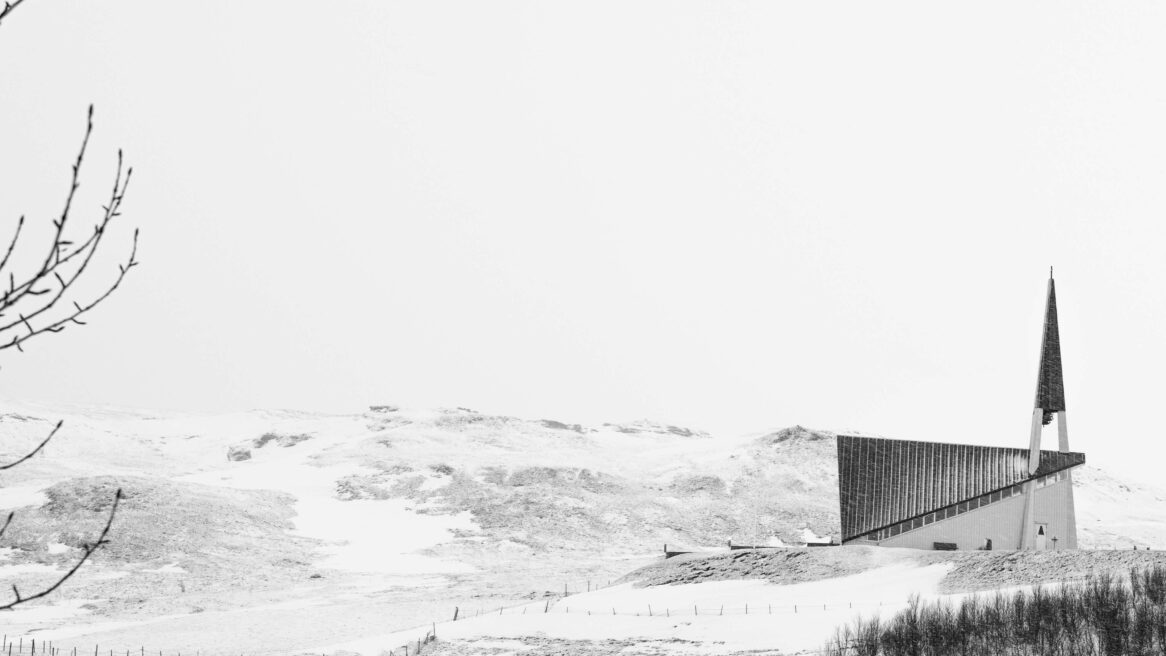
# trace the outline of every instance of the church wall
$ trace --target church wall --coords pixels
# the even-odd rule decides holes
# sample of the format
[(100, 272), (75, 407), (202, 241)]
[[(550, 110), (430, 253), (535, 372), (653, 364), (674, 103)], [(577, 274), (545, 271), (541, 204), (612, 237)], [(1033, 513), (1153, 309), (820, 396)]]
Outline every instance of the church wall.
[[(1024, 495), (1006, 499), (879, 541), (858, 538), (846, 544), (933, 549), (936, 542), (955, 543), (960, 550), (980, 549), (986, 538), (992, 539), (993, 550), (1010, 550), (1019, 548), (1025, 501)], [(1076, 549), (1071, 482), (1062, 480), (1037, 489), (1034, 504), (1034, 522), (1046, 524), (1046, 549)], [(1059, 538), (1054, 546), (1053, 537)]]

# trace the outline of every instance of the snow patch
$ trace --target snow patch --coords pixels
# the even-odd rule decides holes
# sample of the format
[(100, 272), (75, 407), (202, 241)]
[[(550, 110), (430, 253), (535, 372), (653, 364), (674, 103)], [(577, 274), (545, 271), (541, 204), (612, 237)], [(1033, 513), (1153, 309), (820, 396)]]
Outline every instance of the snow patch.
[(158, 573), (187, 573), (187, 571), (176, 562), (158, 568), (141, 570), (145, 572)]
[(48, 499), (44, 492), (45, 488), (40, 486), (15, 486), (13, 487), (0, 488), (0, 510), (5, 510), (27, 506), (38, 506), (48, 502)]
[(298, 534), (330, 542), (323, 566), (346, 571), (402, 575), (471, 572), (471, 566), (414, 553), (452, 539), (452, 529), (471, 530), (476, 528), (468, 511), (449, 515), (413, 513), (402, 499), (372, 500), (341, 500), (334, 497), (338, 479), (357, 474), (376, 474), (378, 470), (347, 465), (322, 467), (311, 464), (312, 457), (341, 442), (335, 439), (319, 438), (299, 445), (296, 449), (280, 449), (253, 460), (231, 463), (228, 467), (186, 476), (181, 480), (242, 489), (264, 489), (281, 491), (296, 496), (294, 526)]
[(21, 564), (11, 565), (0, 567), (0, 580), (8, 580), (11, 575), (16, 575), (40, 573), (51, 573), (59, 571), (57, 567), (38, 563), (23, 563)]

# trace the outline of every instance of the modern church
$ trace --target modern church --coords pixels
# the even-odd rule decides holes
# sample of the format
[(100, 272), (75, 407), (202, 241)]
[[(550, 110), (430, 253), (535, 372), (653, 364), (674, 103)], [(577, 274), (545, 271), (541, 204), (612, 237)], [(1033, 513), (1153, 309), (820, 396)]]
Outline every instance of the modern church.
[[(1086, 462), (1083, 454), (1069, 451), (1054, 282), (1050, 270), (1040, 361), (1028, 449), (977, 446), (839, 435), (837, 439), (842, 543), (947, 550), (961, 549), (1034, 550), (1077, 549), (1077, 540), (1072, 477), (1072, 469)], [(1056, 419), (1058, 434), (1058, 450), (1041, 450), (1042, 429)]]

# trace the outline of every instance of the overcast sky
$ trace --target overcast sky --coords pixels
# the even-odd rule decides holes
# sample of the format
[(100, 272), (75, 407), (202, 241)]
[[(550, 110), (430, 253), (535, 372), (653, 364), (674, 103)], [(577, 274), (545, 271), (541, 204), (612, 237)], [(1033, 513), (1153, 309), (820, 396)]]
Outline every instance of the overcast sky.
[(0, 352), (0, 396), (22, 400), (214, 411), (259, 408), (359, 411), (371, 403), (469, 407), (484, 411), (591, 424), (647, 417), (714, 431), (743, 432), (795, 424), (916, 439), (1026, 447), (1048, 267), (1056, 266), (1071, 445), (1097, 463), (1137, 469), (1154, 459), (1121, 462), (1125, 453), (1161, 450), (1166, 268), (1166, 5), (1155, 3), (488, 2), (27, 0), (0, 25), (0, 230), (7, 234), (22, 213), (43, 225), (60, 211), (90, 102), (97, 121), (74, 217), (81, 227), (96, 221), (121, 146), (136, 175), (95, 278), (112, 279), (134, 226), (142, 228), (141, 266), (84, 327), (29, 342), (26, 353)]

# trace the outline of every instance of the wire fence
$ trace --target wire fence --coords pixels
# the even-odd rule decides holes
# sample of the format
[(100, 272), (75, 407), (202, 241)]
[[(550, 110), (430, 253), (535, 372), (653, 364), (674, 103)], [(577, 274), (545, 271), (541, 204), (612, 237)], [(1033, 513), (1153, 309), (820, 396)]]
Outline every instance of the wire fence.
[[(91, 653), (95, 656), (152, 656), (156, 653), (160, 656), (182, 656), (180, 651), (170, 651), (146, 649), (143, 645), (136, 649), (123, 648), (119, 649), (102, 649), (100, 645), (94, 645), (92, 650), (75, 646), (66, 648), (54, 645), (53, 641), (22, 636), (10, 636), (3, 634), (0, 644), (0, 655), (5, 656), (86, 656)], [(188, 656), (200, 656), (200, 651), (188, 652)]]
[(573, 608), (568, 604), (552, 604), (549, 599), (540, 607), (532, 607), (529, 603), (516, 608), (502, 606), (492, 609), (479, 609), (458, 618), (463, 620), (485, 616), (540, 614), (573, 614), (582, 615), (662, 617), (685, 616), (762, 615), (796, 614), (905, 605), (907, 599), (893, 601), (849, 601), (830, 603), (744, 603), (733, 605), (702, 606), (698, 603), (682, 606), (662, 606), (646, 604), (638, 608), (618, 607), (598, 608), (591, 604), (581, 607), (577, 605)]

